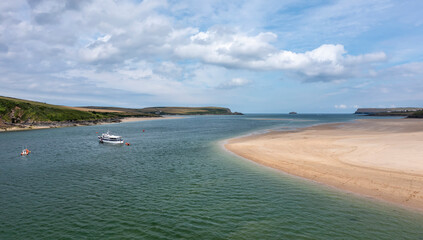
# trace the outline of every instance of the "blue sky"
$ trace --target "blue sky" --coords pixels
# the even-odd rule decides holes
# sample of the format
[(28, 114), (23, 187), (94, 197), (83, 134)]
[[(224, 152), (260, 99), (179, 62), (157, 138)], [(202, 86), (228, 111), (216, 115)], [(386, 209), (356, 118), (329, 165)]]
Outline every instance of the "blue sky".
[(382, 107), (423, 106), (423, 18), (421, 12), (423, 1), (360, 0), (350, 1), (305, 1), (300, 0), (272, 1), (179, 1), (151, 0), (147, 1), (79, 0), (30, 0), (0, 1), (0, 95), (73, 106), (94, 105), (132, 107), (165, 106), (225, 106), (235, 111), (261, 113), (285, 113), (291, 111), (304, 112), (343, 113), (354, 112), (357, 107)]

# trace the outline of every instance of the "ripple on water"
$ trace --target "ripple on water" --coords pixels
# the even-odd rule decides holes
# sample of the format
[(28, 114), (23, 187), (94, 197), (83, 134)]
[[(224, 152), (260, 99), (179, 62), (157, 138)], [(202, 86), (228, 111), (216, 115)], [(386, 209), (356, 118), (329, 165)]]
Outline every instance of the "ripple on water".
[[(402, 209), (353, 196), (310, 182), (288, 176), (239, 158), (222, 150), (217, 143), (222, 139), (271, 128), (298, 127), (319, 123), (351, 120), (355, 116), (345, 115), (312, 115), (296, 116), (300, 121), (261, 121), (254, 118), (286, 118), (287, 115), (258, 115), (254, 116), (211, 116), (182, 119), (72, 128), (53, 129), (0, 134), (0, 203), (2, 210), (0, 217), (0, 239), (102, 239), (106, 238), (173, 239), (387, 239), (419, 239), (423, 234), (423, 216)], [(108, 130), (122, 135), (131, 143), (130, 147), (98, 144), (96, 133)], [(32, 153), (26, 158), (16, 157), (22, 144), (31, 147)], [(140, 129), (146, 129), (146, 133), (140, 133)]]

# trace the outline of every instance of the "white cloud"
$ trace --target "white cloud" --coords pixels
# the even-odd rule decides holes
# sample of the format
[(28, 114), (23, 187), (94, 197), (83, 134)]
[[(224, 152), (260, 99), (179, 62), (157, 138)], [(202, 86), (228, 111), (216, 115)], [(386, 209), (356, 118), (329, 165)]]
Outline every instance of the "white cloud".
[(423, 74), (423, 62), (411, 62), (413, 63), (408, 63), (394, 66), (390, 68), (381, 71), (375, 74), (375, 76), (379, 75), (381, 77), (385, 78), (389, 77), (390, 78), (394, 77), (399, 78), (413, 78), (420, 79)]
[(97, 38), (98, 39), (92, 42), (87, 46), (86, 47), (79, 50), (79, 53), (83, 61), (92, 62), (104, 59), (108, 59), (119, 52), (119, 49), (112, 45), (109, 41), (111, 39), (111, 35), (105, 35), (105, 36)]
[(355, 104), (354, 105), (338, 104), (339, 105), (334, 105), (334, 108), (337, 109), (355, 109), (359, 108), (359, 105)]
[(179, 46), (175, 48), (175, 54), (183, 58), (187, 58), (198, 59), (206, 63), (219, 65), (231, 68), (238, 68), (265, 71), (272, 70), (291, 71), (302, 75), (306, 80), (319, 81), (339, 80), (360, 74), (363, 70), (369, 68), (368, 63), (380, 62), (386, 60), (386, 54), (382, 52), (359, 55), (355, 56), (347, 55), (343, 45), (324, 44), (313, 50), (302, 53), (296, 53), (291, 51), (279, 50), (270, 43), (276, 40), (277, 36), (270, 32), (260, 33), (254, 36), (250, 36), (237, 32), (217, 28), (204, 32), (200, 32), (192, 36), (189, 44)]
[(344, 104), (338, 104), (340, 105), (335, 105), (333, 106), (337, 109), (346, 109), (347, 107), (348, 106)]
[(156, 74), (149, 64), (145, 62), (138, 62), (130, 65), (130, 66), (119, 69), (115, 71), (100, 71), (93, 68), (84, 70), (70, 70), (55, 76), (68, 79), (85, 79), (85, 82), (95, 85), (99, 87), (103, 87), (128, 91), (135, 93), (165, 96), (163, 95), (174, 96), (185, 93), (185, 91), (181, 83), (170, 78), (167, 78), (159, 74)]
[[(190, 59), (220, 66), (258, 71), (286, 71), (296, 74), (296, 77), (306, 81), (331, 81), (347, 79), (358, 74), (367, 69), (369, 63), (383, 61), (386, 57), (384, 53), (373, 53), (354, 56), (348, 55), (342, 45), (326, 44), (313, 50), (299, 53), (280, 49), (273, 44), (279, 39), (274, 32), (260, 32), (256, 34), (244, 33), (240, 29), (226, 26), (210, 27), (205, 31), (198, 31), (195, 27), (178, 25), (176, 20), (158, 10), (169, 8), (167, 1), (144, 1), (140, 4), (130, 1), (117, 2), (110, 0), (103, 1), (95, 0), (89, 2), (74, 2), (40, 1), (32, 2), (29, 6), (22, 1), (18, 6), (9, 7), (13, 9), (6, 18), (7, 28), (0, 28), (0, 35), (6, 43), (0, 48), (19, 63), (19, 71), (41, 71), (33, 65), (44, 60), (56, 63), (43, 69), (57, 72), (67, 70), (71, 62), (73, 68), (85, 68), (88, 63), (100, 69), (122, 68), (128, 60), (140, 61), (160, 58), (170, 62), (175, 55), (182, 59)], [(244, 10), (253, 11), (259, 4), (245, 4)], [(41, 14), (46, 14), (41, 23), (25, 15), (38, 17)], [(17, 63), (11, 61), (10, 68), (17, 67)], [(229, 14), (223, 9), (219, 9), (222, 13)], [(236, 9), (236, 5), (231, 4), (231, 8)], [(206, 13), (213, 9), (207, 8)]]
[(387, 88), (386, 87), (382, 87), (381, 89), (380, 87), (380, 92), (386, 94), (390, 93), (390, 90)]
[(251, 81), (247, 79), (239, 78), (234, 78), (230, 80), (222, 83), (220, 85), (219, 84), (217, 88), (222, 89), (231, 89), (240, 87), (245, 86), (251, 83)]

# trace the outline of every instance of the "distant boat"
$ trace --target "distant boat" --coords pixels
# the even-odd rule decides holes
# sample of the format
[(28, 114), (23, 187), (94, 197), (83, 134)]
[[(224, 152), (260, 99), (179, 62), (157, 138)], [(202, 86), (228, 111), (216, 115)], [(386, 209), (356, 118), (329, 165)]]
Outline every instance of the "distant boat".
[(297, 114), (297, 112), (289, 112), (289, 114)]
[(30, 155), (28, 154), (32, 151), (29, 151), (29, 150), (25, 148), (25, 150), (24, 148), (20, 154), (21, 156)]
[(107, 133), (104, 133), (100, 136), (98, 136), (99, 142), (102, 143), (122, 144), (124, 143), (123, 138), (121, 136), (113, 135), (110, 134), (108, 130)]

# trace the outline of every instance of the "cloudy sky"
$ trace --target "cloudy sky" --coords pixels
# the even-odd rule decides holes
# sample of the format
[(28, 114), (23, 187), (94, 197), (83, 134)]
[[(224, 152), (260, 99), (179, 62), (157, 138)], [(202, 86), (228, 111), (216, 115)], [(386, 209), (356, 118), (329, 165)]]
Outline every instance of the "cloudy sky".
[(0, 95), (73, 106), (95, 105), (133, 107), (162, 106), (224, 106), (236, 111), (262, 113), (282, 113), (290, 111), (339, 113), (352, 112), (358, 107), (423, 106), (423, 1), (371, 0), (321, 0), (248, 1), (142, 0), (13, 0), (0, 2)]

